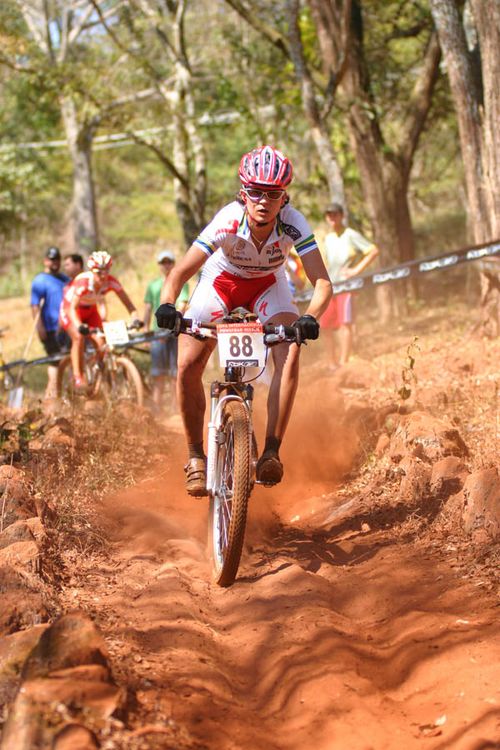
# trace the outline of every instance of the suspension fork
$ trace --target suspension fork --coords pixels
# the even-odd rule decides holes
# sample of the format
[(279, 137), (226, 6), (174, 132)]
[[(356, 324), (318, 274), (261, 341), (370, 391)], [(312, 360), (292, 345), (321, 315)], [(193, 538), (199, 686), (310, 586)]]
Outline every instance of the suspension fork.
[(209, 493), (212, 491), (215, 477), (217, 457), (217, 442), (218, 426), (217, 422), (218, 408), (221, 390), (220, 382), (212, 382), (210, 392), (210, 417), (208, 425), (207, 465), (207, 471), (206, 486)]
[[(251, 418), (253, 395), (253, 388), (250, 384), (246, 384), (239, 387), (218, 382), (211, 383), (210, 398), (210, 417), (208, 425), (207, 466), (207, 475), (206, 486), (209, 493), (213, 492), (216, 472), (218, 450), (220, 438), (220, 430), (222, 415), (222, 408), (223, 403), (229, 400), (237, 400), (243, 402), (249, 413), (249, 435), (248, 437), (250, 445), (252, 440), (252, 422)], [(226, 390), (226, 395), (221, 394)]]

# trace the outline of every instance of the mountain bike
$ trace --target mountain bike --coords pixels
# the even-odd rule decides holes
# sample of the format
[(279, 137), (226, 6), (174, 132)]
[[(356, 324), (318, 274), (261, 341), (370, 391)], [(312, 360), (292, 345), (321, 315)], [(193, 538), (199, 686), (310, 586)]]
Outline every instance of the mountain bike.
[[(103, 329), (90, 329), (85, 347), (83, 369), (86, 385), (85, 389), (81, 395), (89, 399), (96, 399), (102, 395), (109, 403), (130, 402), (142, 406), (144, 401), (144, 385), (138, 368), (125, 351), (118, 351), (130, 342), (129, 332), (134, 328), (126, 325), (125, 321), (114, 321), (103, 325)], [(74, 388), (73, 373), (69, 354), (61, 360), (58, 367), (57, 384), (58, 397), (72, 399), (77, 395)]]
[(6, 395), (8, 401), (10, 398), (10, 393), (14, 387), (14, 379), (9, 371), (8, 364), (4, 361), (2, 340), (9, 327), (5, 327), (0, 329), (0, 374), (1, 372), (0, 381), (0, 392), (2, 396)]
[(224, 587), (230, 586), (236, 578), (244, 541), (248, 503), (254, 484), (263, 484), (256, 480), (257, 446), (252, 423), (252, 407), (254, 392), (251, 380), (245, 380), (245, 371), (251, 367), (265, 368), (269, 347), (284, 342), (301, 344), (297, 328), (290, 326), (261, 325), (253, 314), (233, 313), (218, 324), (182, 319), (179, 332), (190, 335), (217, 338), (221, 364), (224, 368), (224, 380), (212, 382), (210, 388), (210, 419), (208, 424), (207, 459), (207, 489), (209, 497), (209, 517), (208, 544), (213, 563), (213, 576), (216, 583)]

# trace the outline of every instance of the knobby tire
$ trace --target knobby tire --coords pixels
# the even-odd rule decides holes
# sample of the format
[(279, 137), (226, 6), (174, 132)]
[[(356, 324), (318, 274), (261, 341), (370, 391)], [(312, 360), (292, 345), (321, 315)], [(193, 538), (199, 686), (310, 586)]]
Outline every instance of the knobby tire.
[[(252, 453), (251, 443), (249, 439), (249, 416), (246, 408), (241, 401), (232, 400), (225, 403), (222, 421), (222, 427), (226, 441), (220, 445), (218, 455), (214, 496), (210, 499), (209, 518), (209, 548), (212, 554), (213, 564), (213, 577), (215, 582), (222, 587), (230, 587), (236, 578), (244, 541), (248, 502), (252, 487), (252, 473), (251, 469)], [(220, 532), (222, 517), (228, 521), (225, 539)]]
[[(116, 372), (111, 374), (113, 378), (122, 376), (127, 384), (128, 398), (139, 406), (143, 406), (144, 400), (144, 385), (140, 374), (136, 366), (128, 357), (118, 356), (116, 359)], [(114, 392), (113, 391), (113, 386), (108, 394), (112, 400), (119, 400)]]

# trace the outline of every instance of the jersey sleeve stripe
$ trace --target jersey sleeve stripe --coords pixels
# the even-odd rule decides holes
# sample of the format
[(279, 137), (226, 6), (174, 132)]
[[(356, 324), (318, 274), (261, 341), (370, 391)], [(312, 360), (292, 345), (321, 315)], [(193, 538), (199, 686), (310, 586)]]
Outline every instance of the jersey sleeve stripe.
[(213, 255), (217, 248), (210, 243), (205, 242), (199, 238), (192, 243), (196, 246), (200, 248), (203, 252), (209, 256)]
[(318, 247), (315, 239), (314, 235), (310, 235), (310, 236), (306, 238), (299, 243), (295, 245), (295, 249), (298, 255), (302, 255)]

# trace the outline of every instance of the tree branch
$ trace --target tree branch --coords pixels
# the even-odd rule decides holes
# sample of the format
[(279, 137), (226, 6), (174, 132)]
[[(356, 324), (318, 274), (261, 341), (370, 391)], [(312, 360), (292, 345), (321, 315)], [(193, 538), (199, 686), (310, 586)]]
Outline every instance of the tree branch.
[(133, 132), (127, 133), (132, 140), (138, 144), (144, 146), (152, 151), (161, 162), (173, 176), (175, 178), (181, 183), (186, 190), (189, 190), (189, 185), (184, 176), (183, 177), (176, 168), (174, 164), (156, 144), (149, 142), (142, 138), (132, 131)]
[(268, 25), (263, 21), (259, 19), (254, 10), (247, 7), (239, 0), (226, 0), (227, 4), (235, 10), (249, 25), (266, 38), (276, 47), (289, 59), (291, 59), (291, 54), (288, 42), (284, 36), (273, 27)]
[(398, 144), (396, 149), (403, 161), (405, 169), (409, 172), (420, 135), (424, 126), (432, 101), (432, 95), (439, 73), (439, 64), (441, 57), (441, 51), (437, 35), (434, 31), (429, 40), (421, 73), (415, 84), (410, 99), (404, 128), (402, 129)]
[(48, 51), (45, 34), (40, 29), (37, 23), (37, 19), (44, 26), (42, 16), (35, 11), (25, 0), (18, 0), (20, 9), (26, 23), (38, 47), (46, 54)]

